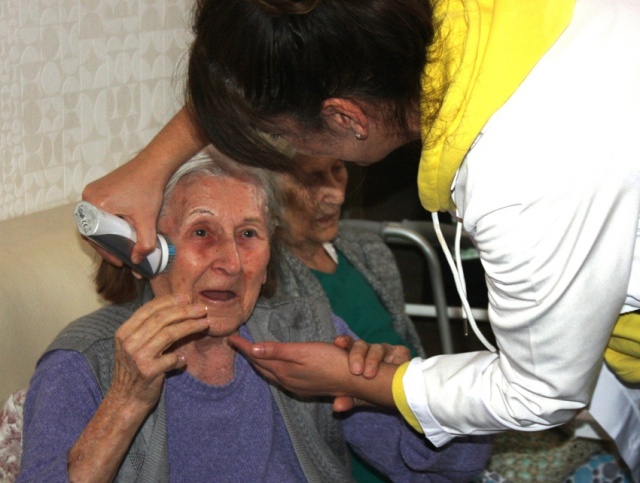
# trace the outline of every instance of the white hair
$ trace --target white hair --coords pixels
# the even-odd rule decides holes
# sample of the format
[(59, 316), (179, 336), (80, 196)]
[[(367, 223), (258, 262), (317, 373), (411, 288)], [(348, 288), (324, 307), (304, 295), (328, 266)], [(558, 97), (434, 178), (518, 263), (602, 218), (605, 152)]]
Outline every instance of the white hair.
[(270, 235), (280, 223), (281, 217), (280, 205), (277, 201), (276, 193), (276, 174), (263, 169), (246, 166), (231, 160), (209, 146), (203, 150), (179, 167), (166, 184), (163, 197), (163, 205), (160, 213), (163, 214), (167, 203), (170, 199), (179, 183), (197, 176), (206, 176), (224, 178), (230, 178), (245, 181), (257, 187), (264, 197), (265, 218)]

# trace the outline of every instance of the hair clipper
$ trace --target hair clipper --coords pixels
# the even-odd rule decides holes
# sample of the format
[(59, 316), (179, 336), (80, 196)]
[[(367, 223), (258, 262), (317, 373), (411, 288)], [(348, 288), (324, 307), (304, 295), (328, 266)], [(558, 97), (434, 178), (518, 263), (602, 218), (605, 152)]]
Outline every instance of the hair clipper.
[(175, 249), (163, 235), (157, 234), (156, 249), (139, 264), (132, 263), (131, 254), (136, 241), (136, 233), (132, 226), (123, 219), (115, 215), (102, 211), (88, 202), (82, 201), (77, 204), (74, 210), (74, 215), (77, 226), (81, 234), (95, 243), (119, 259), (126, 265), (147, 278), (151, 278), (169, 268), (170, 263), (175, 255)]

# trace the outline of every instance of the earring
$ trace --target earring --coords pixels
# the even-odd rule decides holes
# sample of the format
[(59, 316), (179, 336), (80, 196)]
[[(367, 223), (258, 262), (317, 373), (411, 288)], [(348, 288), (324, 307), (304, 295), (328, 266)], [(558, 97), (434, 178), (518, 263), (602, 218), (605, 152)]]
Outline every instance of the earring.
[(355, 138), (358, 140), (364, 140), (364, 136), (363, 135), (359, 133), (355, 133)]

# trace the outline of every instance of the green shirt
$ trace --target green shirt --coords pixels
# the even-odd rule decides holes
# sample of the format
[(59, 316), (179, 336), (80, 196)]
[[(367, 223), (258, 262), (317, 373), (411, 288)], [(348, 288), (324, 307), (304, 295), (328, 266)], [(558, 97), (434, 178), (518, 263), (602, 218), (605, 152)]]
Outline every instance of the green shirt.
[[(377, 295), (362, 275), (346, 258), (341, 252), (337, 251), (338, 261), (336, 270), (332, 275), (312, 269), (313, 274), (317, 277), (330, 303), (333, 312), (345, 321), (349, 327), (358, 337), (371, 343), (387, 343), (395, 345), (403, 345), (409, 348), (413, 358), (417, 355), (415, 351), (394, 329), (391, 315), (382, 304)], [(367, 464), (359, 456), (352, 452), (352, 474), (359, 483), (365, 483), (388, 482), (389, 480)]]
[(333, 312), (345, 321), (351, 330), (362, 339), (372, 343), (386, 343), (406, 346), (412, 351), (412, 356), (416, 355), (415, 350), (395, 331), (390, 313), (385, 309), (377, 295), (364, 278), (345, 257), (342, 253), (338, 251), (338, 264), (335, 273), (329, 274), (315, 270), (311, 270), (319, 281), (329, 300)]

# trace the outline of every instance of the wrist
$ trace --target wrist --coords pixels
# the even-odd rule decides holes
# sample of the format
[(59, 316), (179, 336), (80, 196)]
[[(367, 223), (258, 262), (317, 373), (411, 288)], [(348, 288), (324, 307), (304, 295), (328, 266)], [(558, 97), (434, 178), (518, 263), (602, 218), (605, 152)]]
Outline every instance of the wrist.
[(356, 390), (354, 396), (378, 406), (391, 407), (395, 407), (392, 390), (392, 383), (394, 375), (398, 366), (386, 363), (381, 363), (379, 367), (376, 376), (370, 379), (359, 376), (353, 375), (350, 384)]
[(107, 419), (111, 420), (114, 431), (120, 429), (126, 431), (130, 430), (131, 426), (139, 426), (151, 411), (155, 404), (149, 404), (145, 402), (137, 400), (129, 394), (121, 395), (109, 389), (98, 410)]
[(78, 481), (95, 483), (112, 481), (130, 445), (149, 412), (149, 408), (145, 410), (143, 405), (119, 397), (111, 390), (105, 397), (92, 418), (68, 453), (67, 464), (67, 471), (70, 482)]

